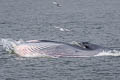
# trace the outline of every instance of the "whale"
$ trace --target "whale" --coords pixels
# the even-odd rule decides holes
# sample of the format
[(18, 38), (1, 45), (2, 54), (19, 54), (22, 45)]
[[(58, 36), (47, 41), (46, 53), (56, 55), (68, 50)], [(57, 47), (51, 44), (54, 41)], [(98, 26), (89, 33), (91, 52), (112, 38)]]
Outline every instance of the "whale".
[(24, 57), (50, 57), (54, 58), (63, 57), (89, 57), (98, 55), (100, 52), (105, 51), (107, 51), (111, 49), (98, 45), (87, 42), (79, 42), (73, 41), (69, 43), (59, 41), (45, 40), (29, 40), (25, 41), (21, 39), (19, 40), (15, 40), (8, 38), (6, 39), (1, 39), (1, 41), (0, 41), (3, 47), (3, 49), (9, 53), (13, 53), (19, 56)]

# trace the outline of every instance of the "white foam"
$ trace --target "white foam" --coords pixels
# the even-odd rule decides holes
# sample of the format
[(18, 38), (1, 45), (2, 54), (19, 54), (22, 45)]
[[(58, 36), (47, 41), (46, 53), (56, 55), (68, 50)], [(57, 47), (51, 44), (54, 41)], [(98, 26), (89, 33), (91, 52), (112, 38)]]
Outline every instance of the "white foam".
[(120, 51), (115, 50), (112, 50), (108, 51), (103, 51), (99, 53), (96, 55), (94, 56), (120, 56)]
[(70, 30), (69, 29), (60, 27), (54, 26), (55, 28), (60, 30), (61, 31), (72, 31)]
[(58, 7), (62, 7), (62, 5), (58, 3), (56, 1), (52, 2), (52, 3)]

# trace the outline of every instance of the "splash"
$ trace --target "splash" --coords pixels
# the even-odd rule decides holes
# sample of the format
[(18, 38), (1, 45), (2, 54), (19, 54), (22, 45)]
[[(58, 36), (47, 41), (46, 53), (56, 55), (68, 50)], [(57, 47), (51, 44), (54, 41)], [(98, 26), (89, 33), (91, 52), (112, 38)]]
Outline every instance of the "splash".
[(94, 56), (120, 56), (120, 51), (116, 50), (111, 50), (107, 51), (103, 51), (99, 53), (96, 55)]
[(14, 49), (17, 45), (22, 43), (24, 41), (21, 39), (17, 41), (10, 38), (4, 39), (3, 37), (0, 42), (3, 47), (4, 50), (10, 53), (14, 53)]

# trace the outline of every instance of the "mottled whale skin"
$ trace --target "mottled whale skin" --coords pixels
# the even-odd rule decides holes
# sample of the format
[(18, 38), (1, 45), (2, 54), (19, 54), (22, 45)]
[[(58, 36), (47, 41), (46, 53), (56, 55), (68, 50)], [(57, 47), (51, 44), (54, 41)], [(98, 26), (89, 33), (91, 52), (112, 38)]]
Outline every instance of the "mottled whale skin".
[(55, 58), (62, 57), (86, 57), (95, 56), (99, 53), (105, 50), (110, 50), (106, 48), (95, 44), (93, 44), (86, 42), (79, 42), (67, 43), (55, 41), (45, 40), (33, 40), (25, 41), (19, 40), (19, 41), (8, 39), (1, 39), (1, 41), (5, 50), (11, 53), (13, 52), (18, 55), (24, 57), (55, 57), (53, 58), (57, 57)]

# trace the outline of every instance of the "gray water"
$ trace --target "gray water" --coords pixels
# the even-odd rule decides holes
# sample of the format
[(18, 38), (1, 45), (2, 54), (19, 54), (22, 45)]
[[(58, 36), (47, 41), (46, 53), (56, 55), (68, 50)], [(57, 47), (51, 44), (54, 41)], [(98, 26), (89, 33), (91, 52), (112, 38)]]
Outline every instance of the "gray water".
[[(61, 41), (67, 42), (76, 41), (81, 41), (79, 42), (86, 41), (108, 47), (120, 47), (120, 1), (118, 0), (0, 0), (0, 38), (7, 38), (20, 39), (20, 38), (24, 40), (37, 39), (43, 39)], [(120, 80), (120, 58), (119, 56), (115, 57), (111, 56), (112, 57), (96, 57), (74, 58), (22, 58), (13, 54), (9, 54), (2, 50), (2, 46), (0, 46), (0, 80)], [(57, 6), (54, 2), (55, 1), (61, 5), (62, 6)]]

